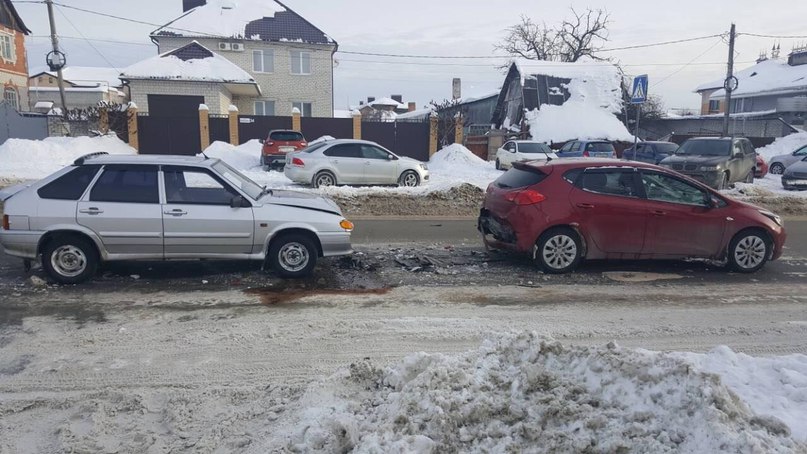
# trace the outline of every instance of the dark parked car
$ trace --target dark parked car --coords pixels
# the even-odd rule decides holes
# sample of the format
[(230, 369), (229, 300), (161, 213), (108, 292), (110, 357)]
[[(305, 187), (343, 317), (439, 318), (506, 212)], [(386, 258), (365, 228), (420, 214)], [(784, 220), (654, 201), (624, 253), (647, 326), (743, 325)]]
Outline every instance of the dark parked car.
[(753, 183), (756, 161), (756, 152), (750, 141), (746, 138), (714, 137), (689, 138), (682, 143), (673, 156), (668, 157), (660, 162), (661, 166), (674, 170), (706, 184), (715, 189), (724, 189), (736, 182)]
[(585, 157), (608, 158), (617, 158), (615, 149), (612, 143), (604, 140), (576, 140), (568, 142), (556, 153), (559, 158)]
[(570, 272), (584, 259), (665, 259), (702, 258), (726, 261), (731, 269), (742, 272), (755, 272), (768, 261), (781, 256), (786, 236), (781, 219), (772, 212), (728, 198), (700, 183), (658, 166), (643, 163), (611, 160), (554, 160), (547, 163), (517, 163), (488, 187), (478, 221), (478, 227), (487, 246), (529, 254), (548, 273)]
[(785, 189), (789, 189), (802, 190), (807, 189), (807, 156), (801, 160), (788, 166), (785, 170), (782, 176), (782, 184)]
[(271, 130), (266, 139), (261, 139), (262, 147), (261, 165), (268, 170), (282, 170), (285, 165), (285, 154), (306, 148), (307, 144), (305, 137), (300, 132), (292, 130)]
[(657, 164), (667, 157), (673, 154), (678, 147), (678, 145), (672, 142), (658, 141), (647, 141), (637, 143), (635, 153), (633, 146), (623, 151), (622, 159), (626, 159), (654, 164)]

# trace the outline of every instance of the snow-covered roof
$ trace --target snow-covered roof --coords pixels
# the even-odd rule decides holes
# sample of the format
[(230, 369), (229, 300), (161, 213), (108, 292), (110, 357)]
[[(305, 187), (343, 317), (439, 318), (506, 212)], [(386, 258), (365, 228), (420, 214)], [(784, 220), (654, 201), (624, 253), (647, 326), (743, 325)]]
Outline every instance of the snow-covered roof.
[(423, 108), (403, 113), (397, 115), (396, 120), (400, 120), (425, 117), (430, 115), (433, 111), (432, 107)]
[[(738, 80), (738, 88), (732, 92), (732, 96), (739, 97), (744, 97), (761, 94), (780, 94), (801, 91), (807, 91), (807, 65), (789, 66), (786, 61), (778, 59), (770, 59), (758, 63), (755, 65), (735, 73)], [(717, 88), (718, 90), (711, 94), (710, 98), (724, 98), (726, 92), (722, 89), (724, 78), (697, 86), (696, 92)]]
[(121, 74), (121, 79), (159, 79), (232, 83), (256, 84), (251, 75), (230, 61), (206, 48), (194, 40), (193, 42), (178, 49), (152, 57), (134, 64), (124, 69)]
[(281, 41), (326, 44), (335, 44), (335, 42), (323, 32), (293, 11), (276, 1), (270, 0), (207, 0), (206, 4), (192, 9), (173, 21), (151, 33), (155, 36), (218, 37), (271, 41)]
[(397, 108), (404, 108), (407, 106), (395, 100), (387, 97), (382, 97), (371, 102), (367, 105), (374, 106), (393, 106)]
[[(62, 69), (63, 79), (66, 81), (76, 85), (89, 86), (101, 84), (110, 87), (121, 87), (122, 83), (119, 77), (120, 72), (118, 69), (105, 67), (91, 67), (69, 66)], [(52, 77), (56, 78), (58, 74), (54, 71), (46, 70), (40, 70), (31, 73), (30, 77), (34, 77), (43, 74), (47, 74)]]
[(336, 118), (352, 118), (353, 115), (351, 110), (338, 109), (334, 109), (333, 113), (333, 117)]

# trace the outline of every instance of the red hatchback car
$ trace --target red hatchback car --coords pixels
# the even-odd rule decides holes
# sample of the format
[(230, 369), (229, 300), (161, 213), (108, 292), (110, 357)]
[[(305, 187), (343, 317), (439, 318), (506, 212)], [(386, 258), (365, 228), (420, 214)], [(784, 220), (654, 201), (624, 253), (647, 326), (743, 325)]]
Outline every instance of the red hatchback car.
[(527, 253), (548, 273), (570, 272), (584, 259), (670, 259), (701, 258), (725, 261), (731, 269), (741, 272), (755, 272), (767, 262), (781, 256), (786, 236), (780, 217), (764, 209), (728, 198), (692, 179), (651, 164), (612, 160), (571, 159), (516, 164), (488, 187), (478, 222), (486, 246)]
[(292, 130), (271, 130), (265, 140), (261, 139), (262, 147), (261, 165), (268, 169), (275, 169), (282, 170), (285, 165), (285, 159), (286, 153), (301, 150), (307, 146), (306, 140), (302, 133)]

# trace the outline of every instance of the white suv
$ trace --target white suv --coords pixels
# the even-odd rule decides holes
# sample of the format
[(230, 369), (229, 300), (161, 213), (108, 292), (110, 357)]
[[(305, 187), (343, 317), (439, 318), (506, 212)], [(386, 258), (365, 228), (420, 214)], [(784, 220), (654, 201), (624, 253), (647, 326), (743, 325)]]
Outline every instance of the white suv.
[(297, 277), (311, 274), (318, 257), (350, 254), (352, 223), (344, 218), (337, 204), (324, 197), (290, 191), (278, 191), (259, 186), (219, 159), (178, 156), (110, 156), (102, 152), (77, 159), (73, 164), (36, 183), (8, 188), (0, 192), (0, 199), (5, 203), (0, 242), (6, 253), (29, 261), (41, 256), (43, 269), (59, 283), (77, 283), (92, 277), (100, 262), (117, 260), (220, 259), (266, 260), (282, 277)]
[(429, 179), (429, 173), (426, 164), (411, 158), (399, 156), (373, 142), (348, 139), (337, 139), (317, 143), (297, 152), (287, 153), (284, 173), (292, 181), (317, 187), (341, 184), (354, 185), (383, 185), (418, 186)]

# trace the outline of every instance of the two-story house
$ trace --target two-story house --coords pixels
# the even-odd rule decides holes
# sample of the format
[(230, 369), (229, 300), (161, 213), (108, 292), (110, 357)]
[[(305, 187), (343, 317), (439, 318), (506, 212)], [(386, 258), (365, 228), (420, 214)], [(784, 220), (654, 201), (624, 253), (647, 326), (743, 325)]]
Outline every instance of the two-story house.
[[(333, 117), (333, 56), (337, 49), (337, 42), (281, 2), (272, 0), (183, 0), (183, 15), (153, 32), (150, 37), (158, 46), (161, 56), (194, 42), (231, 62), (249, 74), (259, 88), (259, 93), (233, 95), (230, 101), (244, 114), (289, 116), (296, 107), (304, 116)], [(173, 80), (164, 80), (159, 83), (182, 88)], [(149, 106), (138, 103), (140, 110), (148, 110)], [(136, 93), (132, 91), (131, 96), (134, 101)]]
[(30, 33), (10, 0), (1, 0), (0, 5), (0, 79), (3, 89), (2, 100), (16, 110), (28, 110), (28, 76), (27, 59), (24, 41), (24, 36)]

